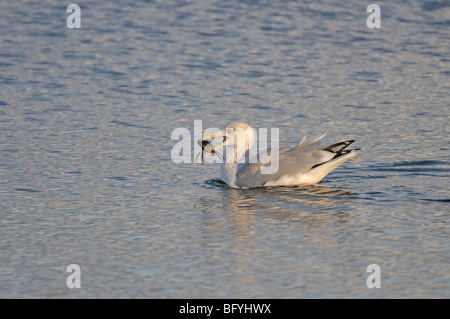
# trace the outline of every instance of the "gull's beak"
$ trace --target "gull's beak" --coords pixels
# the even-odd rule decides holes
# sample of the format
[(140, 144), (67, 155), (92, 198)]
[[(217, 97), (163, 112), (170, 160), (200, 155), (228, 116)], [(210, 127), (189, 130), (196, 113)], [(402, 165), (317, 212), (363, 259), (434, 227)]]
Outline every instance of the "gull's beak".
[(215, 153), (217, 150), (225, 145), (225, 141), (226, 137), (223, 131), (220, 131), (220, 132), (204, 135), (199, 142), (200, 145), (202, 141), (210, 139), (219, 138), (223, 138), (223, 142), (220, 144), (214, 147), (211, 151), (211, 153)]
[(222, 143), (214, 147), (211, 151), (212, 153), (216, 153), (218, 149), (219, 149), (225, 145), (225, 142), (222, 142)]

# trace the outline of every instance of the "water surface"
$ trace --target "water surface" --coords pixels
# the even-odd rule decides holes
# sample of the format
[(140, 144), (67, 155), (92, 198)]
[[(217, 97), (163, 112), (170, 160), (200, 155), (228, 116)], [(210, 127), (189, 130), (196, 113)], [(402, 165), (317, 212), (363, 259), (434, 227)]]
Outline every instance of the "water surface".
[[(366, 28), (366, 5), (358, 1), (194, 1), (80, 1), (82, 29), (66, 28), (66, 6), (59, 1), (5, 2), (0, 3), (0, 202), (1, 220), (0, 245), (0, 296), (4, 298), (340, 298), (450, 298), (449, 177), (450, 7), (448, 1), (403, 1), (398, 4), (381, 1), (382, 29)], [(358, 156), (342, 165), (316, 186), (234, 190), (220, 182), (218, 165), (173, 164), (170, 153), (175, 141), (170, 140), (172, 130), (182, 126), (193, 132), (194, 120), (203, 120), (203, 128), (220, 127), (238, 119), (256, 127), (279, 127), (282, 146), (294, 145), (305, 135), (327, 133), (326, 142), (356, 138), (355, 146), (364, 148)], [(68, 289), (66, 266), (75, 263), (81, 266), (82, 289)], [(381, 289), (368, 289), (366, 267), (372, 263), (381, 266)]]

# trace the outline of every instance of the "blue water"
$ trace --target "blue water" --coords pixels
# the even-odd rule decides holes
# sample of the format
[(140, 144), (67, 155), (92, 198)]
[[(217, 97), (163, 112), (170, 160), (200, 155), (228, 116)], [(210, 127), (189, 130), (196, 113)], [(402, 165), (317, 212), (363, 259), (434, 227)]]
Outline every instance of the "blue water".
[[(450, 82), (450, 2), (409, 0), (396, 3), (381, 1), (381, 30), (366, 27), (366, 4), (359, 1), (162, 1), (77, 1), (81, 9), (81, 29), (66, 28), (67, 6), (59, 1), (0, 2), (0, 298), (10, 298), (450, 298), (449, 180), (450, 174), (449, 102)], [(238, 119), (255, 127), (280, 128), (280, 144), (287, 146), (297, 144), (301, 138), (327, 132), (326, 142), (355, 139), (355, 147), (363, 148), (359, 156), (343, 164), (316, 186), (267, 188), (244, 190), (230, 189), (219, 180), (219, 165), (176, 164), (171, 161), (171, 131), (182, 126), (194, 132), (194, 120), (203, 120), (203, 129), (223, 126)], [(67, 289), (67, 265), (75, 263), (81, 267), (81, 289)], [(381, 288), (368, 289), (366, 282), (369, 264), (381, 266)]]

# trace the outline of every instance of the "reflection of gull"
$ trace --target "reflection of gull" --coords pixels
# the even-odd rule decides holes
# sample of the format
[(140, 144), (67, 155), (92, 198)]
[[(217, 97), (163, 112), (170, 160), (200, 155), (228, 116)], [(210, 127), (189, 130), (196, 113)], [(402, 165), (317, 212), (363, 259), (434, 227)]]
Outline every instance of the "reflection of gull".
[[(227, 151), (231, 145), (233, 154), (224, 158), (221, 168), (221, 177), (228, 185), (234, 188), (246, 188), (268, 186), (280, 186), (310, 184), (316, 184), (339, 165), (357, 154), (356, 150), (344, 150), (353, 140), (344, 141), (324, 147), (319, 145), (318, 141), (326, 135), (319, 136), (308, 140), (304, 137), (299, 144), (291, 149), (275, 148), (266, 152), (266, 158), (260, 158), (256, 161), (242, 160), (250, 157), (249, 153), (254, 143), (254, 132), (250, 126), (241, 122), (233, 122), (220, 132), (203, 136), (202, 141), (222, 136), (223, 142), (211, 149), (211, 153), (215, 153), (220, 147), (227, 146)], [(263, 173), (262, 169), (266, 168), (272, 164), (273, 158), (269, 157), (273, 154), (278, 154), (278, 171), (267, 174)]]
[[(224, 198), (224, 204), (220, 206), (231, 212), (251, 211), (253, 213), (266, 211), (271, 214), (279, 209), (294, 213), (299, 213), (299, 211), (309, 212), (313, 212), (334, 210), (344, 207), (356, 198), (357, 194), (350, 190), (339, 187), (333, 187), (322, 184), (281, 187), (255, 188), (244, 190), (229, 189), (219, 178), (213, 178), (206, 181), (203, 187), (211, 189), (222, 190), (220, 198)], [(205, 203), (213, 203), (217, 204), (214, 198), (209, 198), (205, 197)]]
[[(352, 205), (352, 201), (356, 198), (357, 194), (349, 190), (338, 187), (331, 187), (324, 185), (310, 185), (286, 187), (262, 188), (254, 188), (245, 190), (231, 189), (218, 179), (214, 178), (207, 181), (203, 186), (213, 192), (200, 198), (195, 205), (207, 215), (216, 217), (220, 214), (222, 218), (207, 219), (209, 229), (216, 237), (218, 232), (224, 232), (230, 235), (230, 228), (232, 233), (241, 237), (247, 237), (249, 231), (255, 231), (255, 218), (263, 216), (282, 220), (297, 221), (304, 225), (314, 225), (315, 229), (322, 226), (329, 227), (328, 222), (333, 221), (345, 222), (347, 208)], [(224, 221), (221, 214), (223, 210), (229, 213), (230, 220)], [(216, 196), (219, 192), (221, 196)], [(249, 243), (245, 240), (241, 242)]]

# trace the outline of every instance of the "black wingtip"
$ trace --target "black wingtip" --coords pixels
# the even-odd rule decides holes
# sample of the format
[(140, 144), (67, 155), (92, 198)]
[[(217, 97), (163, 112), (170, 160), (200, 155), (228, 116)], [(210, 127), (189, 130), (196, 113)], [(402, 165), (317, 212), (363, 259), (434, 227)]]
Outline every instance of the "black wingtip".
[(347, 147), (354, 142), (356, 141), (354, 140), (346, 140), (348, 141), (339, 142), (323, 148), (323, 150), (328, 151), (334, 153), (339, 153), (341, 152)]

